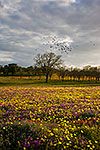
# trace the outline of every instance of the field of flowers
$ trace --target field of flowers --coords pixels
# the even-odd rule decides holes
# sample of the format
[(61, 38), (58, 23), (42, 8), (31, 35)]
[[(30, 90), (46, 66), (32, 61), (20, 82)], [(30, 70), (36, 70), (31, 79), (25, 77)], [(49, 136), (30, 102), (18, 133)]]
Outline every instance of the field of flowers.
[(1, 146), (0, 144), (2, 150), (65, 150), (75, 150), (79, 149), (84, 150), (100, 150), (100, 87), (0, 87), (0, 127), (1, 133), (0, 140)]

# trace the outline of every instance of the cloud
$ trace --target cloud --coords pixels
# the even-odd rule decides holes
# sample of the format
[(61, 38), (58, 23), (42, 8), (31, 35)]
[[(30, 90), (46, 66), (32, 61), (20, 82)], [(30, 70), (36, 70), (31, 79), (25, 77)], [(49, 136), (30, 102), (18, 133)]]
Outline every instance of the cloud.
[[(69, 64), (82, 65), (86, 62), (86, 63), (90, 62), (96, 64), (96, 62), (100, 63), (98, 56), (94, 54), (97, 53), (100, 55), (99, 47), (100, 49), (100, 26), (99, 28), (100, 22), (100, 0), (61, 0), (28, 0), (30, 1), (24, 0), (2, 0), (0, 4), (4, 7), (0, 7), (0, 51), (5, 54), (5, 52), (14, 52), (14, 55), (10, 54), (11, 56), (11, 61), (9, 58), (9, 62), (16, 61), (16, 62), (24, 65), (29, 65), (33, 64), (33, 58), (37, 53), (41, 53), (46, 52), (49, 48), (42, 45), (51, 40), (51, 37), (55, 36), (62, 41), (66, 41), (70, 43), (73, 49), (71, 53), (67, 55), (63, 54), (63, 58), (67, 64), (69, 61)], [(1, 54), (0, 58), (5, 58)], [(3, 63), (6, 63), (5, 59)], [(59, 52), (55, 50), (58, 54)], [(27, 63), (25, 62), (27, 58)]]
[(12, 58), (13, 53), (1, 51), (0, 54), (0, 63), (5, 64), (9, 63), (9, 62), (13, 61), (13, 56)]

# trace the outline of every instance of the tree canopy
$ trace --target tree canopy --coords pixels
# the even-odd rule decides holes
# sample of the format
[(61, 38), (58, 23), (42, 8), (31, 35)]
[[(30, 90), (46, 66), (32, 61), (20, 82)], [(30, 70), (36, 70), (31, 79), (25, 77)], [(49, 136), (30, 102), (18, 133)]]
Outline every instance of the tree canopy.
[(43, 73), (46, 77), (46, 84), (48, 81), (48, 77), (51, 72), (54, 68), (59, 68), (62, 64), (62, 62), (61, 55), (56, 55), (56, 54), (51, 52), (51, 53), (38, 54), (35, 58), (35, 63), (36, 61), (35, 66), (40, 67)]

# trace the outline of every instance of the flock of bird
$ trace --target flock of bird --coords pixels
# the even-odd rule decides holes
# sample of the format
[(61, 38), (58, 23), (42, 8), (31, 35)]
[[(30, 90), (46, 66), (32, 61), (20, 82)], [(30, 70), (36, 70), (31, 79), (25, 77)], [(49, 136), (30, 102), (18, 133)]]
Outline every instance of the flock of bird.
[(68, 47), (68, 42), (66, 41), (67, 42), (62, 42), (62, 40), (58, 39), (55, 35), (52, 39), (51, 37), (51, 40), (44, 44), (42, 45), (48, 45), (50, 49), (56, 49), (62, 52), (64, 52), (68, 54), (68, 51), (71, 51), (72, 48), (69, 46)]
[[(51, 40), (44, 44), (42, 45), (48, 45), (50, 49), (56, 49), (62, 52), (60, 53), (63, 53), (64, 52), (68, 54), (73, 48), (79, 48), (80, 45), (76, 44), (76, 45), (70, 43), (72, 42), (66, 42), (68, 41), (64, 42), (66, 41), (63, 42), (63, 40), (59, 39), (55, 36), (50, 38), (52, 39)], [(90, 44), (93, 46), (95, 46), (95, 43), (92, 41), (90, 41)], [(72, 46), (71, 47), (71, 45), (72, 45)]]

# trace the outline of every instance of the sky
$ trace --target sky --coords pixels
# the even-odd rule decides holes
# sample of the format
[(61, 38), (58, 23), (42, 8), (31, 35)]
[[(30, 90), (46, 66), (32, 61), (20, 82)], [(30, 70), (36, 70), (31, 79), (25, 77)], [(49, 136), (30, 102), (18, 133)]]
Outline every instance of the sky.
[[(71, 66), (80, 67), (88, 65), (95, 66), (100, 66), (100, 0), (0, 0), (0, 65), (4, 65), (12, 63), (16, 63), (22, 66), (30, 66), (34, 65), (34, 58), (38, 53), (42, 54), (46, 52), (53, 52), (61, 55), (65, 65), (69, 67)], [(51, 42), (54, 37), (60, 42), (65, 42), (68, 46), (72, 48), (71, 52), (66, 53), (54, 48), (50, 49), (49, 43), (52, 44)]]

